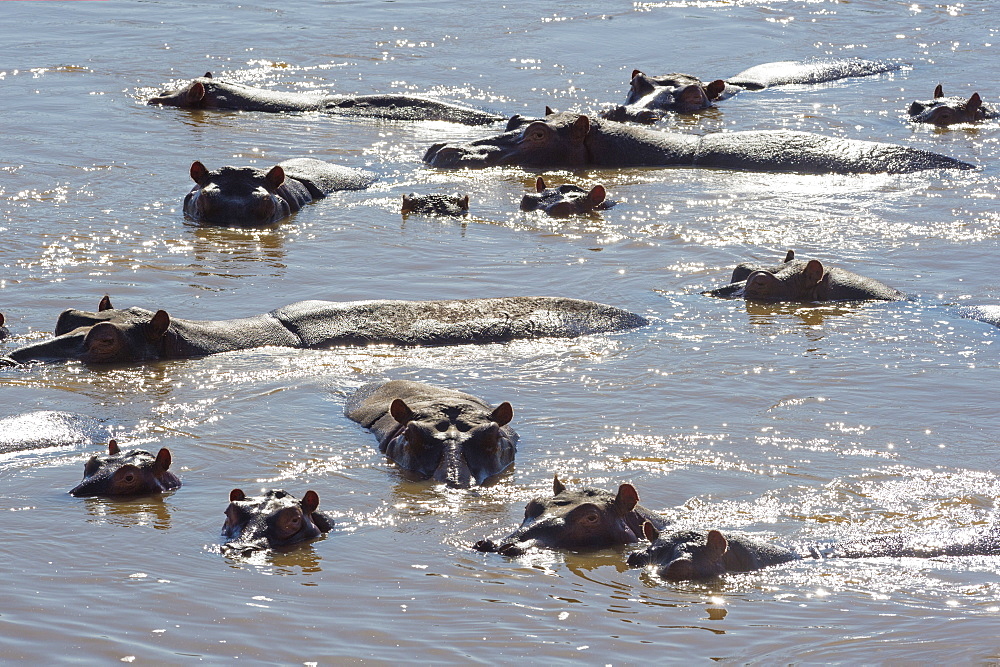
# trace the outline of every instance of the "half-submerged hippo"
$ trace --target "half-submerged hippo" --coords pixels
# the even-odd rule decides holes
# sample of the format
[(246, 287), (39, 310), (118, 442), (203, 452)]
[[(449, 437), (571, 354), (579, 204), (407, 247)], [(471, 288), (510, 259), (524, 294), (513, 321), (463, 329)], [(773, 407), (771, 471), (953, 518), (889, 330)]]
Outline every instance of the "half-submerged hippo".
[(469, 196), (456, 193), (450, 195), (440, 194), (423, 195), (412, 193), (402, 195), (401, 213), (405, 215), (411, 213), (428, 215), (449, 216), (466, 216), (469, 211)]
[(630, 554), (627, 562), (630, 567), (651, 567), (663, 579), (674, 581), (713, 579), (729, 572), (748, 572), (806, 558), (822, 559), (829, 558), (926, 557), (984, 555), (1000, 555), (1000, 535), (995, 526), (989, 533), (970, 537), (964, 534), (927, 536), (923, 538), (905, 539), (899, 536), (886, 536), (831, 545), (811, 545), (795, 548), (778, 545), (744, 533), (724, 533), (717, 530), (686, 530), (664, 533), (647, 523), (643, 528), (645, 537), (652, 543), (647, 548)]
[(56, 337), (16, 349), (0, 359), (0, 366), (26, 362), (77, 360), (87, 363), (129, 363), (163, 359), (177, 359), (266, 346), (316, 349), (352, 345), (391, 344), (410, 346), (500, 343), (519, 339), (566, 338), (631, 329), (649, 324), (645, 318), (627, 311), (590, 301), (556, 297), (512, 297), (430, 301), (379, 300), (347, 302), (303, 301), (259, 315), (234, 320), (198, 321), (173, 318), (164, 309), (153, 312), (140, 308), (112, 309), (94, 312), (68, 310), (60, 314)]
[(748, 263), (738, 265), (734, 271), (731, 284), (704, 293), (709, 296), (762, 301), (834, 301), (863, 300), (898, 300), (904, 298), (904, 294), (880, 282), (837, 267), (826, 267), (818, 260), (794, 260), (794, 251), (789, 251), (783, 264), (772, 267), (758, 266)]
[(181, 480), (169, 470), (171, 463), (171, 454), (167, 448), (161, 448), (155, 457), (148, 451), (136, 449), (124, 452), (120, 451), (117, 441), (111, 439), (108, 444), (108, 455), (93, 455), (85, 465), (83, 480), (68, 493), (77, 497), (100, 496), (130, 497), (155, 494), (181, 487)]
[(0, 419), (0, 454), (53, 447), (79, 445), (91, 445), (106, 441), (113, 436), (108, 427), (95, 418), (80, 414), (46, 410), (29, 412)]
[(589, 190), (574, 184), (564, 184), (551, 188), (547, 187), (542, 177), (537, 177), (535, 185), (536, 193), (524, 195), (520, 204), (520, 211), (532, 211), (540, 209), (549, 215), (556, 217), (566, 217), (571, 215), (588, 213), (595, 210), (604, 210), (610, 208), (613, 204), (606, 199), (606, 190), (603, 185), (597, 184)]
[(694, 76), (676, 73), (650, 77), (637, 69), (632, 72), (629, 89), (624, 104), (601, 114), (609, 120), (651, 123), (659, 120), (664, 112), (691, 113), (714, 106), (715, 102), (727, 99), (744, 90), (759, 90), (780, 85), (821, 83), (846, 78), (867, 76), (901, 69), (901, 64), (888, 61), (872, 61), (857, 59), (830, 59), (801, 62), (785, 61), (761, 64), (726, 79), (716, 79), (707, 83)]
[(314, 490), (307, 491), (301, 500), (282, 490), (266, 490), (261, 496), (249, 497), (240, 489), (233, 489), (230, 494), (230, 502), (225, 511), (226, 518), (221, 533), (226, 540), (222, 547), (223, 553), (239, 555), (291, 545), (313, 539), (333, 529), (334, 521), (324, 513), (317, 511), (319, 496)]
[(422, 158), (431, 166), (445, 168), (480, 168), (505, 165), (537, 168), (560, 167), (566, 168), (601, 167), (669, 166), (703, 167), (760, 172), (824, 173), (905, 173), (929, 169), (974, 169), (973, 165), (936, 153), (892, 144), (828, 137), (812, 133), (795, 131), (755, 131), (721, 132), (701, 136), (668, 132), (561, 111), (533, 120), (517, 116), (510, 119), (507, 131), (493, 137), (456, 145), (440, 143), (431, 146)]
[(968, 100), (958, 97), (944, 97), (942, 87), (939, 83), (934, 90), (934, 99), (927, 101), (914, 101), (908, 109), (909, 119), (914, 122), (930, 123), (940, 126), (944, 126), (962, 123), (971, 123), (990, 118), (1000, 117), (1000, 111), (983, 104), (981, 97), (978, 93), (973, 93)]
[(966, 306), (959, 308), (959, 315), (965, 318), (977, 320), (1000, 327), (1000, 305), (978, 305), (974, 306)]
[(464, 105), (421, 96), (404, 94), (339, 95), (284, 92), (247, 86), (215, 79), (209, 71), (203, 77), (199, 77), (175, 90), (164, 91), (148, 100), (146, 104), (198, 109), (222, 109), (276, 113), (289, 112), (319, 112), (336, 115), (388, 120), (411, 121), (447, 121), (471, 125), (482, 125), (504, 120), (503, 116)]
[(312, 158), (297, 158), (282, 162), (266, 171), (252, 167), (224, 167), (210, 172), (199, 160), (192, 163), (189, 174), (196, 184), (184, 198), (184, 213), (193, 220), (209, 224), (229, 226), (259, 226), (274, 223), (299, 210), (304, 204), (339, 190), (357, 190), (366, 188), (376, 180), (375, 175), (365, 171), (332, 164)]
[(455, 488), (467, 488), (473, 485), (481, 485), (510, 467), (514, 461), (518, 436), (508, 425), (514, 416), (510, 403), (504, 402), (494, 408), (481, 399), (466, 393), (411, 381), (396, 381), (366, 384), (349, 398), (345, 407), (345, 415), (374, 433), (379, 443), (379, 450), (404, 470), (423, 479), (431, 479)]
[(556, 475), (553, 484), (553, 496), (549, 498), (535, 498), (526, 505), (523, 523), (512, 533), (497, 543), (487, 538), (476, 543), (473, 549), (514, 557), (524, 554), (527, 549), (534, 547), (577, 550), (599, 549), (630, 544), (642, 539), (642, 527), (645, 522), (663, 529), (669, 523), (668, 519), (638, 504), (639, 498), (637, 491), (631, 484), (621, 484), (616, 494), (592, 487), (585, 487), (578, 490), (567, 490)]

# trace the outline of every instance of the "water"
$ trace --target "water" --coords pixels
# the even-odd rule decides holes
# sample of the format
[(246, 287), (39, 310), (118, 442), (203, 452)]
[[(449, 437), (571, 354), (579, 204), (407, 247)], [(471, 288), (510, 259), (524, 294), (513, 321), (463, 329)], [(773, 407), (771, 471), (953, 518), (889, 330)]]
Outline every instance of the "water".
[[(165, 497), (123, 502), (69, 497), (95, 444), (14, 455), (0, 459), (0, 502), (4, 529), (0, 629), (6, 661), (264, 662), (621, 663), (720, 659), (737, 662), (1000, 661), (995, 635), (1000, 599), (996, 558), (807, 562), (704, 584), (667, 584), (624, 566), (625, 552), (542, 553), (515, 560), (470, 551), (469, 544), (515, 525), (528, 497), (549, 491), (554, 472), (571, 485), (635, 483), (646, 506), (676, 513), (695, 526), (760, 531), (786, 543), (949, 527), (980, 529), (993, 519), (998, 495), (998, 329), (956, 317), (956, 304), (1000, 303), (996, 276), (1000, 122), (943, 130), (905, 123), (903, 109), (942, 82), (947, 94), (1000, 96), (998, 13), (993, 2), (600, 2), (500, 3), (284, 2), (279, 9), (255, 0), (241, 3), (4, 2), (0, 7), (0, 89), (4, 144), (0, 152), (0, 306), (14, 335), (3, 350), (46, 336), (64, 307), (95, 309), (100, 296), (193, 319), (241, 317), (302, 299), (445, 298), (546, 294), (595, 299), (653, 317), (654, 325), (632, 332), (574, 340), (438, 349), (254, 350), (138, 367), (95, 369), (69, 364), (0, 370), (0, 417), (44, 408), (100, 417), (127, 446), (169, 447), (185, 486)], [(150, 108), (142, 103), (153, 91), (204, 73), (286, 90), (426, 92), (510, 113), (595, 108), (621, 100), (632, 69), (723, 77), (762, 62), (820, 56), (898, 58), (912, 67), (877, 77), (743, 94), (698, 117), (664, 122), (677, 132), (789, 128), (925, 148), (973, 161), (979, 171), (890, 176), (797, 176), (682, 169), (545, 172), (546, 182), (605, 183), (616, 208), (561, 222), (516, 210), (537, 174), (519, 168), (453, 173), (425, 168), (419, 160), (430, 143), (488, 136), (492, 128)], [(416, 378), (513, 404), (521, 443), (515, 470), (491, 488), (461, 493), (407, 481), (378, 454), (371, 437), (341, 415), (345, 396), (366, 381)], [(381, 180), (368, 191), (336, 194), (267, 231), (204, 229), (182, 219), (190, 162), (262, 166), (305, 154), (375, 171)], [(906, 302), (873, 305), (759, 306), (703, 298), (698, 291), (720, 285), (739, 260), (777, 261), (787, 248), (879, 278), (911, 296)], [(220, 555), (217, 536), (230, 489), (316, 490), (338, 524), (330, 535), (302, 548), (239, 562)], [(465, 222), (398, 214), (400, 197), (410, 191), (469, 193), (473, 212)]]

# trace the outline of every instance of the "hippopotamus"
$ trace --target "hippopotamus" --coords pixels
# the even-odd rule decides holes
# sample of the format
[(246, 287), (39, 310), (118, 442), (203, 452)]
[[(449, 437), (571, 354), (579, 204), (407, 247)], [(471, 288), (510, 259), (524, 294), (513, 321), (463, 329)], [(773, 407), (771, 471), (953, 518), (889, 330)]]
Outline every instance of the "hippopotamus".
[(70, 310), (60, 314), (56, 337), (27, 345), (0, 357), (0, 366), (26, 362), (77, 360), (87, 363), (125, 363), (196, 357), (215, 353), (269, 346), (316, 349), (350, 345), (394, 344), (407, 346), (480, 344), (552, 337), (565, 338), (630, 329), (646, 325), (649, 321), (637, 314), (595, 302), (558, 297), (511, 297), (430, 301), (379, 300), (346, 302), (302, 301), (260, 315), (232, 320), (200, 321), (172, 318), (164, 309), (154, 312), (140, 308), (115, 309), (93, 312)]
[(706, 83), (697, 77), (685, 74), (675, 73), (658, 76), (649, 76), (637, 69), (633, 71), (624, 105), (615, 107), (601, 114), (609, 120), (649, 123), (659, 120), (664, 112), (689, 113), (712, 107), (715, 102), (727, 99), (744, 90), (759, 90), (780, 85), (821, 83), (846, 78), (872, 75), (901, 69), (901, 64), (888, 61), (872, 61), (857, 59), (831, 59), (801, 62), (791, 61), (774, 62), (758, 65), (727, 79), (717, 79)]
[(101, 421), (85, 415), (55, 411), (35, 411), (0, 419), (0, 454), (52, 447), (79, 445), (90, 445), (106, 441), (112, 437), (110, 430)]
[(349, 398), (345, 407), (345, 415), (374, 433), (379, 443), (379, 450), (404, 470), (422, 479), (430, 479), (454, 488), (464, 488), (485, 483), (513, 465), (518, 434), (508, 426), (513, 417), (513, 410), (509, 402), (503, 402), (495, 408), (480, 398), (461, 392), (417, 382), (396, 380), (365, 385)]
[(959, 309), (959, 315), (965, 318), (977, 320), (1000, 327), (1000, 305), (979, 305), (975, 306), (965, 306)]
[(582, 214), (597, 210), (604, 210), (610, 208), (613, 204), (606, 199), (606, 191), (603, 185), (597, 184), (589, 190), (574, 184), (564, 184), (550, 188), (546, 187), (543, 177), (538, 176), (535, 185), (536, 193), (524, 195), (520, 204), (520, 211), (532, 211), (540, 209), (549, 215), (556, 217), (565, 217), (575, 214)]
[(402, 195), (401, 214), (407, 214), (414, 213), (428, 215), (451, 216), (466, 216), (469, 211), (469, 196), (456, 193), (450, 195), (438, 194), (421, 195), (412, 193)]
[(686, 530), (664, 533), (651, 524), (644, 524), (642, 532), (651, 545), (629, 555), (627, 562), (630, 567), (652, 567), (661, 578), (672, 581), (713, 579), (729, 572), (749, 572), (806, 558), (822, 559), (829, 558), (924, 557), (984, 555), (1000, 555), (1000, 533), (995, 525), (987, 534), (970, 537), (964, 534), (936, 535), (905, 539), (900, 536), (885, 536), (833, 545), (811, 545), (795, 548), (778, 545), (749, 534), (721, 532), (717, 530)]
[(320, 496), (314, 491), (308, 490), (300, 501), (284, 490), (265, 490), (261, 496), (248, 497), (238, 488), (231, 491), (229, 504), (225, 511), (226, 519), (223, 525), (221, 534), (227, 540), (222, 547), (223, 552), (239, 555), (291, 545), (313, 539), (332, 530), (334, 522), (327, 514), (317, 511)]
[(423, 160), (432, 166), (443, 168), (479, 168), (508, 165), (535, 168), (559, 168), (665, 166), (703, 167), (760, 172), (827, 173), (905, 173), (929, 169), (974, 169), (973, 165), (950, 157), (927, 151), (884, 143), (828, 137), (812, 133), (795, 131), (746, 131), (713, 133), (702, 136), (668, 132), (566, 112), (556, 112), (534, 120), (516, 116), (508, 120), (508, 130), (496, 136), (456, 145), (437, 143), (428, 148)]
[(318, 112), (335, 115), (387, 120), (410, 121), (447, 121), (470, 125), (484, 125), (504, 120), (503, 116), (464, 105), (421, 96), (405, 94), (339, 95), (286, 92), (259, 88), (215, 79), (209, 71), (204, 76), (197, 78), (175, 90), (166, 90), (148, 100), (146, 104), (198, 109), (222, 109), (276, 113), (289, 112)]
[(904, 294), (880, 282), (837, 267), (826, 267), (818, 260), (794, 260), (794, 251), (789, 251), (782, 265), (771, 267), (758, 266), (748, 263), (738, 265), (732, 274), (733, 282), (723, 287), (702, 293), (709, 296), (762, 301), (810, 301), (899, 300), (905, 298)]
[(914, 122), (930, 123), (940, 126), (944, 126), (962, 123), (970, 123), (990, 118), (1000, 117), (1000, 111), (983, 104), (981, 97), (978, 93), (973, 93), (968, 100), (960, 97), (944, 97), (942, 87), (939, 83), (934, 90), (934, 99), (927, 101), (913, 101), (908, 110), (909, 119)]
[(115, 439), (108, 441), (108, 455), (93, 455), (85, 465), (83, 480), (68, 493), (77, 497), (100, 496), (130, 497), (155, 494), (181, 487), (181, 480), (169, 470), (172, 461), (170, 451), (166, 448), (161, 448), (156, 456), (145, 450), (134, 449), (126, 452), (121, 452)]
[(617, 493), (591, 487), (569, 491), (555, 475), (552, 498), (539, 497), (532, 500), (526, 505), (523, 522), (517, 529), (498, 543), (488, 539), (475, 543), (473, 549), (513, 557), (522, 555), (531, 547), (579, 550), (599, 549), (630, 544), (642, 540), (642, 525), (647, 522), (662, 529), (670, 523), (668, 519), (638, 504), (639, 496), (633, 485), (626, 483), (620, 485)]
[(311, 158), (296, 158), (279, 163), (266, 171), (252, 167), (224, 167), (210, 172), (200, 161), (193, 162), (189, 172), (195, 184), (184, 200), (184, 213), (194, 221), (225, 226), (259, 226), (274, 223), (299, 210), (305, 203), (324, 197), (334, 191), (365, 189), (377, 179), (373, 173), (329, 163)]

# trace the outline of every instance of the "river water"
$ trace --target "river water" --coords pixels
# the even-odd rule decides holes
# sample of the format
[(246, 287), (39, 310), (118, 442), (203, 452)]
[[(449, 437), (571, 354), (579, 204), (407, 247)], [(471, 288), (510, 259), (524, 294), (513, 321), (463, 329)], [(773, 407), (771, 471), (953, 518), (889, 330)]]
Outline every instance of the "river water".
[[(427, 662), (640, 664), (658, 661), (807, 662), (1000, 661), (1000, 563), (995, 557), (805, 562), (705, 584), (669, 584), (624, 566), (626, 550), (532, 554), (516, 560), (470, 551), (470, 543), (516, 525), (527, 498), (549, 492), (554, 472), (569, 485), (636, 485), (644, 504), (697, 526), (757, 531), (785, 544), (948, 528), (981, 530), (993, 520), (1000, 494), (998, 328), (958, 317), (957, 305), (1000, 303), (995, 267), (1000, 235), (1000, 122), (943, 130), (906, 123), (902, 110), (943, 83), (947, 94), (1000, 96), (1000, 14), (994, 2), (782, 1), (326, 2), (0, 2), (0, 233), (0, 307), (14, 336), (0, 352), (48, 335), (64, 308), (95, 309), (101, 296), (191, 319), (242, 317), (303, 299), (430, 299), (542, 294), (592, 299), (648, 315), (654, 324), (622, 335), (434, 349), (256, 350), (122, 368), (59, 364), (0, 370), (0, 417), (49, 408), (103, 419), (124, 446), (169, 447), (185, 486), (163, 497), (126, 502), (68, 497), (96, 443), (0, 458), (1, 578), (0, 637), (4, 662), (275, 663)], [(153, 91), (205, 73), (281, 90), (429, 93), (508, 113), (540, 114), (543, 108), (594, 110), (622, 99), (632, 69), (724, 77), (761, 62), (829, 56), (899, 59), (908, 68), (880, 76), (741, 94), (713, 111), (660, 124), (679, 132), (788, 128), (924, 148), (975, 162), (978, 171), (887, 176), (799, 176), (672, 168), (544, 173), (551, 182), (604, 183), (616, 207), (560, 222), (516, 209), (537, 173), (511, 168), (462, 173), (429, 169), (419, 160), (431, 142), (474, 140), (496, 130), (437, 123), (379, 123), (317, 116), (188, 111), (143, 105)], [(405, 480), (378, 452), (373, 438), (341, 414), (346, 395), (365, 382), (391, 378), (424, 380), (513, 404), (521, 442), (515, 469), (485, 490), (455, 491)], [(375, 171), (381, 180), (367, 191), (334, 194), (269, 230), (202, 229), (181, 216), (190, 163), (263, 165), (307, 155)], [(897, 304), (760, 306), (703, 297), (741, 260), (778, 261), (787, 249), (881, 279), (910, 296)], [(332, 533), (302, 548), (238, 561), (220, 555), (218, 534), (230, 489), (315, 490), (337, 523)], [(472, 213), (465, 221), (399, 214), (403, 192), (468, 192)]]

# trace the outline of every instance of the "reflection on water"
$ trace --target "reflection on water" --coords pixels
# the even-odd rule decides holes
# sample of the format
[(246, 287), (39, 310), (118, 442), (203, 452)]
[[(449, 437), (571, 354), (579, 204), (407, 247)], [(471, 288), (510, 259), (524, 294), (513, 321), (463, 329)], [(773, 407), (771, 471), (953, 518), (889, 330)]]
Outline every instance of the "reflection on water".
[(89, 497), (81, 500), (89, 517), (86, 522), (125, 527), (150, 526), (158, 530), (168, 530), (172, 528), (170, 507), (168, 503), (172, 496), (173, 492), (155, 496), (127, 500), (96, 497)]

